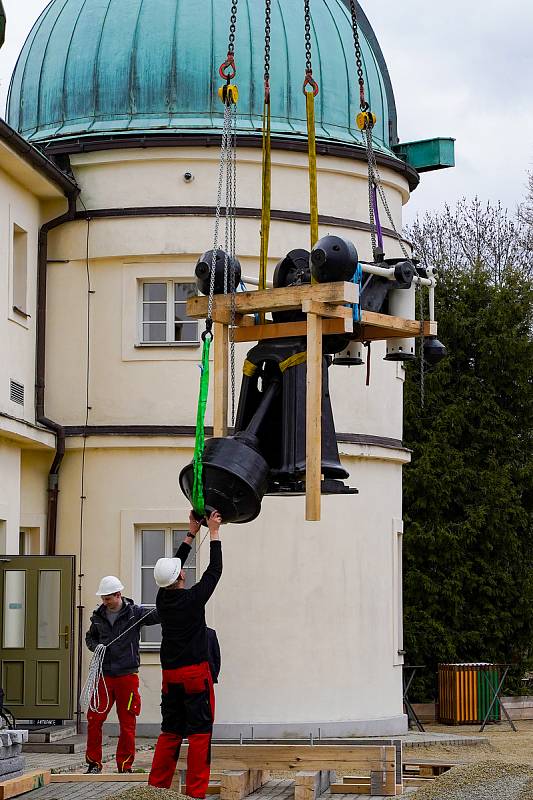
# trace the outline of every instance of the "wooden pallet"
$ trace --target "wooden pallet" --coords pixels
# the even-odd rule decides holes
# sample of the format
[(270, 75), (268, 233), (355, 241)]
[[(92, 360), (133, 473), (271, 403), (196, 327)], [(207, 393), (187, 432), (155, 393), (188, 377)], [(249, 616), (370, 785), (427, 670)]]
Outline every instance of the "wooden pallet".
[[(306, 431), (306, 521), (319, 521), (321, 517), (322, 363), (323, 357), (322, 348), (323, 336), (331, 334), (351, 334), (355, 341), (384, 340), (393, 337), (411, 337), (437, 335), (437, 323), (426, 323), (365, 311), (360, 325), (354, 331), (353, 307), (359, 300), (359, 287), (354, 283), (334, 282), (324, 284), (304, 285), (238, 293), (234, 296), (235, 318), (234, 340), (240, 342), (299, 336), (307, 337)], [(212, 317), (214, 324), (214, 437), (228, 436), (228, 356), (229, 328), (232, 318), (232, 295), (215, 295), (212, 306)], [(256, 324), (251, 314), (298, 309), (307, 315), (304, 322)], [(187, 313), (190, 318), (198, 319), (207, 317), (208, 296), (196, 296), (187, 300)]]
[(0, 800), (6, 800), (45, 786), (50, 783), (51, 773), (47, 770), (34, 770), (17, 777), (0, 782)]

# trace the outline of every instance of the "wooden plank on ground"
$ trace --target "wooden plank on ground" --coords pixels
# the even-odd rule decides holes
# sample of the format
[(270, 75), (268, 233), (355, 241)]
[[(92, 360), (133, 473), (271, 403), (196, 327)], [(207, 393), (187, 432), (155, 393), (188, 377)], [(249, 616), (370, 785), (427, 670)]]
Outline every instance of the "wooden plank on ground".
[[(304, 770), (326, 770), (336, 771), (340, 774), (353, 774), (354, 770), (369, 774), (371, 770), (394, 770), (396, 763), (396, 750), (394, 746), (376, 746), (320, 745), (316, 746), (304, 745), (238, 745), (214, 744), (211, 749), (211, 763), (213, 771), (228, 770), (241, 770), (245, 769), (293, 772)], [(178, 765), (179, 769), (186, 769), (188, 745), (182, 745)]]
[(149, 773), (99, 773), (95, 774), (79, 773), (65, 773), (63, 774), (52, 774), (50, 783), (97, 783), (104, 782), (133, 783), (148, 783)]
[(331, 794), (370, 794), (371, 783), (370, 782), (370, 777), (357, 783), (343, 784), (338, 783), (329, 785)]
[(306, 511), (305, 517), (307, 521), (320, 521), (321, 515), (321, 463), (322, 441), (322, 365), (323, 361), (322, 342), (322, 318), (314, 313), (307, 313), (307, 361), (306, 384)]
[(43, 787), (49, 784), (51, 775), (50, 770), (34, 770), (18, 777), (6, 780), (0, 783), (0, 800), (6, 800)]
[(214, 378), (213, 382), (214, 390), (213, 419), (213, 435), (216, 437), (227, 437), (228, 427), (227, 423), (228, 417), (228, 356), (229, 330), (228, 326), (220, 323), (214, 323), (213, 335), (214, 337), (214, 359), (213, 366)]
[[(303, 300), (315, 300), (319, 302), (338, 304), (358, 302), (358, 288), (356, 284), (345, 282), (334, 282), (322, 284), (307, 284), (296, 286), (265, 290), (237, 293), (235, 297), (235, 305), (236, 313), (241, 315), (263, 311), (300, 309)], [(212, 318), (225, 323), (228, 319), (228, 313), (231, 308), (231, 295), (216, 295), (213, 301)], [(187, 315), (192, 318), (206, 318), (208, 303), (208, 296), (193, 296), (187, 302)]]

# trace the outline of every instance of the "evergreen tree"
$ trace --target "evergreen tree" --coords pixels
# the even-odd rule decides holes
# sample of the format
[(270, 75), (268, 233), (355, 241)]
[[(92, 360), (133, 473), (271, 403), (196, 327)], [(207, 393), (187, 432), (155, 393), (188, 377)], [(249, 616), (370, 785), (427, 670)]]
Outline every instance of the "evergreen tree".
[(441, 273), (437, 296), (438, 335), (448, 348), (449, 357), (425, 374), (425, 405), (420, 405), (420, 373), (418, 362), (408, 368), (405, 390), (405, 444), (413, 450), (412, 464), (404, 470), (405, 533), (404, 540), (405, 645), (409, 662), (427, 665), (426, 677), (418, 684), (418, 700), (434, 696), (437, 663), (453, 661), (524, 662), (533, 652), (533, 344), (531, 336), (533, 319), (533, 295), (527, 265), (516, 272), (508, 261), (503, 269), (483, 260), (479, 253), (469, 261), (440, 263)]

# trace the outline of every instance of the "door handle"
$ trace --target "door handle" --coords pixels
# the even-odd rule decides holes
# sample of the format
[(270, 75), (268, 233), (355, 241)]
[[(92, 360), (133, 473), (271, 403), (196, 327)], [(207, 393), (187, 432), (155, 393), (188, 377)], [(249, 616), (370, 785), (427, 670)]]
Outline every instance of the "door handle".
[(69, 650), (70, 640), (70, 629), (69, 625), (65, 625), (65, 630), (63, 633), (59, 633), (58, 636), (60, 637), (64, 637), (65, 643), (65, 649)]

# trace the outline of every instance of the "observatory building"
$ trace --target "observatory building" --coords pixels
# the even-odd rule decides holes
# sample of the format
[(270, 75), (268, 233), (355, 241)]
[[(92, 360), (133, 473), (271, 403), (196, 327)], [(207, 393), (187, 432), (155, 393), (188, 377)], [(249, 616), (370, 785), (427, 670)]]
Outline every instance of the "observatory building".
[[(218, 95), (218, 65), (226, 59), (229, 4), (221, 0), (52, 0), (31, 29), (12, 76), (6, 122), (0, 128), (0, 219), (2, 307), (0, 319), (0, 553), (35, 557), (25, 572), (15, 559), (2, 567), (0, 591), (21, 594), (7, 614), (0, 658), (6, 702), (20, 718), (74, 718), (79, 679), (85, 677), (90, 654), (77, 637), (87, 629), (99, 581), (103, 574), (119, 574), (129, 596), (147, 605), (156, 600), (152, 566), (184, 537), (190, 508), (177, 483), (180, 470), (191, 461), (194, 444), (202, 324), (186, 316), (186, 300), (197, 291), (193, 269), (200, 254), (212, 247), (223, 111)], [(385, 359), (385, 342), (374, 342), (360, 366), (329, 368), (330, 392), (340, 458), (359, 494), (323, 497), (321, 522), (304, 522), (304, 497), (265, 496), (260, 516), (251, 523), (223, 527), (224, 575), (208, 607), (208, 625), (218, 630), (223, 664), (217, 692), (216, 737), (336, 736), (402, 733), (408, 728), (402, 705), (402, 469), (410, 460), (402, 441), (404, 362)], [(360, 104), (348, 1), (313, 0), (313, 70), (321, 89), (315, 101), (320, 235), (335, 234), (353, 241), (362, 259), (371, 259), (366, 152), (355, 119)], [(268, 270), (271, 281), (276, 263), (292, 249), (309, 247), (309, 195), (305, 99), (301, 90), (305, 67), (303, 10), (292, 0), (273, 3), (271, 24), (272, 208)], [(237, 252), (244, 275), (257, 278), (260, 249), (264, 23), (262, 3), (244, 0), (239, 5), (235, 50), (238, 73)], [(367, 95), (377, 121), (373, 134), (377, 160), (395, 227), (402, 230), (402, 211), (424, 170), (451, 165), (450, 140), (400, 144), (392, 84), (376, 35), (361, 11), (362, 56)], [(143, 628), (139, 733), (154, 734), (160, 727), (159, 627)], [(208, 542), (186, 566), (189, 585), (207, 565)], [(385, 252), (389, 257), (402, 256), (397, 237), (383, 214)], [(237, 345), (236, 396), (247, 346)], [(33, 650), (27, 646), (35, 620), (39, 631)]]

